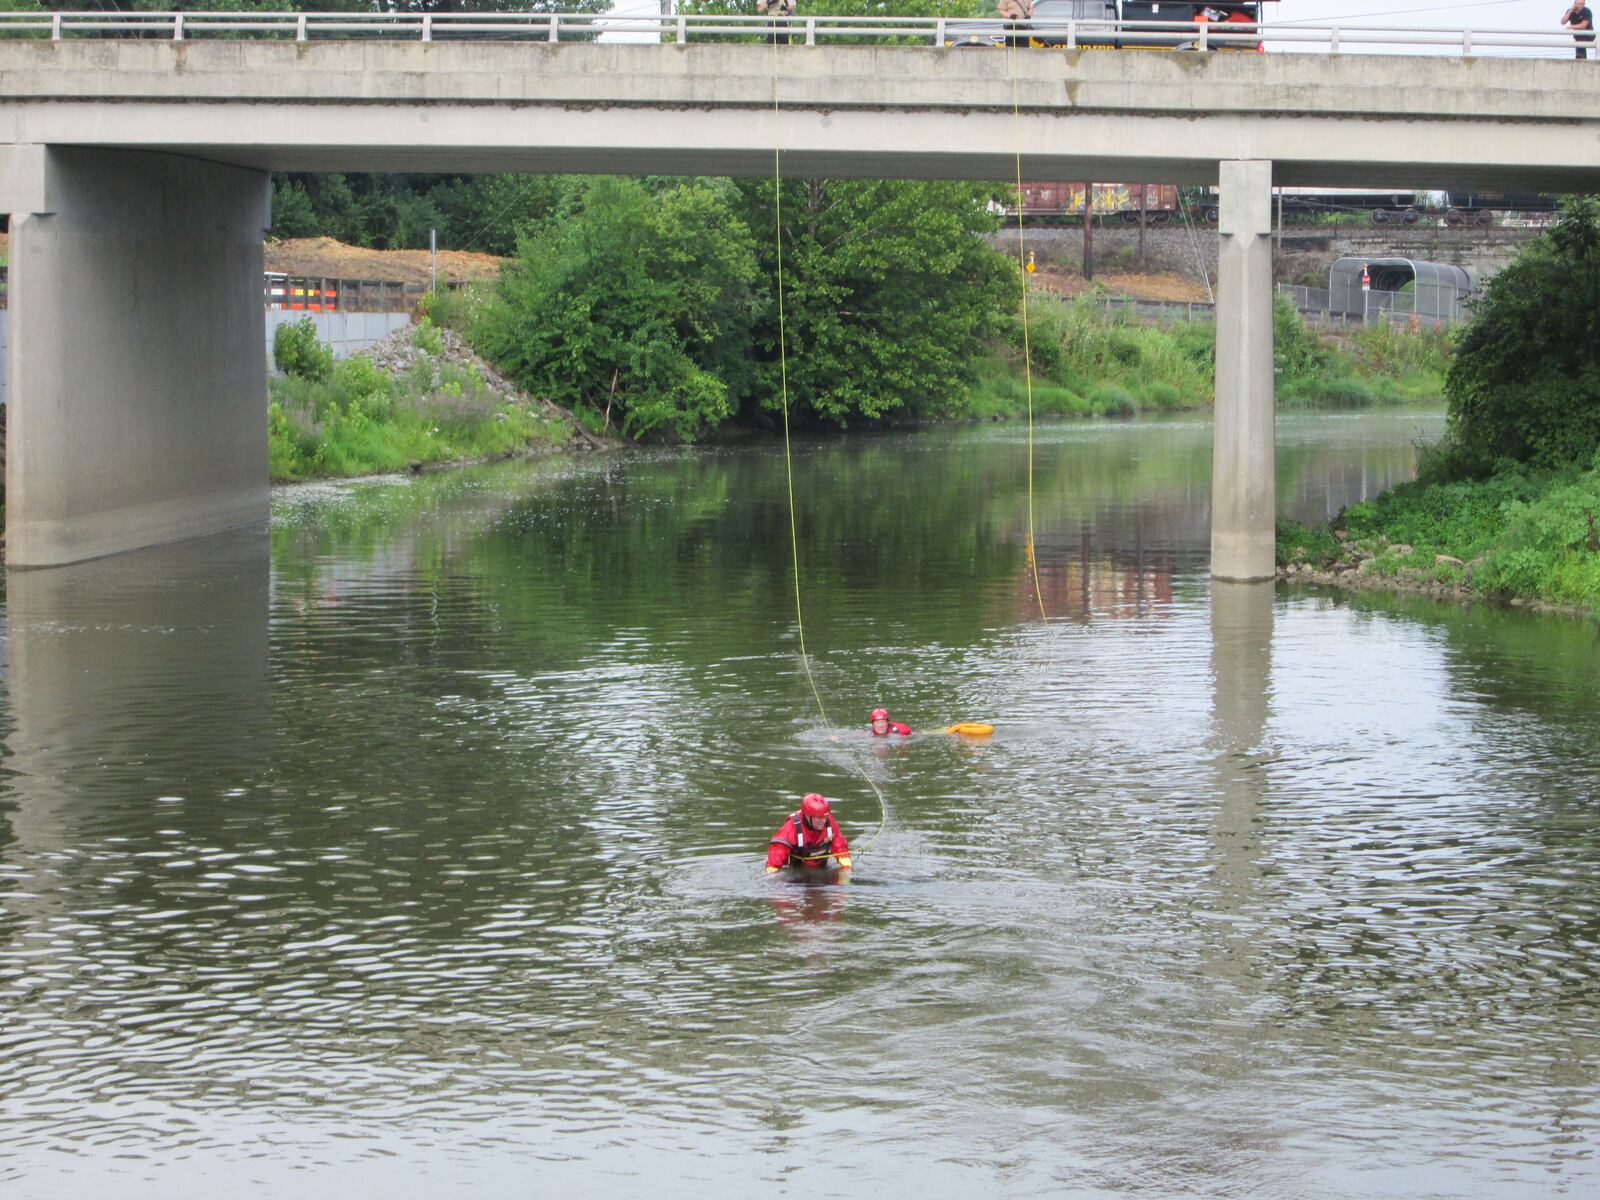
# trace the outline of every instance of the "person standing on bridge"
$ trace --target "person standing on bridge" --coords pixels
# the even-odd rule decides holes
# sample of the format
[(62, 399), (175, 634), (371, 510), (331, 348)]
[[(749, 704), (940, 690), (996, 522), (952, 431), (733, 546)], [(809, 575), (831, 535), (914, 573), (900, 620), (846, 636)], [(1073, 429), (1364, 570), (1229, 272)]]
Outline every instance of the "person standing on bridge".
[(755, 11), (757, 15), (769, 17), (773, 32), (771, 36), (773, 43), (779, 45), (790, 45), (790, 36), (785, 19), (794, 17), (797, 9), (796, 0), (755, 0)]
[(1575, 58), (1582, 60), (1588, 58), (1588, 46), (1595, 41), (1592, 11), (1580, 0), (1575, 0), (1571, 7), (1562, 18), (1561, 24), (1572, 29), (1576, 45)]
[(1006, 22), (1006, 44), (1013, 47), (1026, 48), (1030, 45), (1028, 31), (1020, 25), (1032, 18), (1032, 0), (998, 0), (998, 14), (1002, 20)]

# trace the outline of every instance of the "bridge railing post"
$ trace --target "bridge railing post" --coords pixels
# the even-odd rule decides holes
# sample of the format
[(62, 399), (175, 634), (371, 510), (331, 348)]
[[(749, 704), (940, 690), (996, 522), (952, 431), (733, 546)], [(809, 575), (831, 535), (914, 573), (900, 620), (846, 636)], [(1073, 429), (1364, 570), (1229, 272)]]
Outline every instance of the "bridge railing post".
[(684, 14), (680, 13), (677, 18), (676, 31), (676, 42), (680, 45), (686, 44), (687, 40), (687, 19)]
[(1075, 20), (1069, 20), (1067, 23), (1067, 49), (1076, 49), (1077, 45), (1077, 29)]
[(181, 11), (173, 14), (174, 21), (173, 28), (173, 41), (180, 42), (184, 40), (184, 15)]
[(62, 40), (62, 15), (60, 12), (52, 13), (51, 30), (51, 37), (52, 41), (58, 41)]
[(816, 20), (813, 16), (806, 19), (806, 30), (805, 45), (810, 46), (816, 46)]
[(296, 37), (295, 39), (297, 43), (304, 43), (308, 40), (307, 35), (307, 15), (303, 12), (297, 15), (296, 26)]
[(430, 43), (433, 39), (432, 14), (424, 14), (422, 22), (421, 40), (425, 43)]
[(1329, 30), (1330, 40), (1330, 53), (1338, 53), (1340, 47), (1339, 28), (1336, 25)]
[(1470, 56), (1473, 52), (1472, 35), (1472, 31), (1469, 29), (1463, 31), (1463, 39), (1462, 52), (1464, 56)]
[(559, 43), (559, 31), (560, 13), (551, 13), (549, 19), (548, 41), (552, 43)]
[(937, 48), (945, 45), (946, 37), (946, 21), (942, 18), (937, 21), (934, 33), (934, 46)]

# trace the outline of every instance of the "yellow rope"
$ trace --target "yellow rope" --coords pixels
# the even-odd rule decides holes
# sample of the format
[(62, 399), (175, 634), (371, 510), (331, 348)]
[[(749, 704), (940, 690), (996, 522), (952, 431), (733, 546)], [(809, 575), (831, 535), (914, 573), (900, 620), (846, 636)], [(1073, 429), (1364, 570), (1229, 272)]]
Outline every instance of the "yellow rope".
[[(827, 714), (810, 664), (805, 642), (801, 597), (800, 576), (787, 384), (786, 326), (783, 298), (783, 271), (781, 197), (782, 174), (778, 128), (780, 114), (778, 40), (776, 32), (771, 35), (773, 53), (772, 90), (774, 117), (774, 190), (777, 308), (779, 325), (780, 391), (783, 421), (787, 492), (797, 632), (801, 662), (813, 695), (822, 724), (831, 732), (833, 728)], [(851, 854), (858, 855), (875, 841), (883, 831), (887, 818), (887, 805), (882, 793), (870, 776), (856, 764), (856, 770), (876, 795), (880, 806), (880, 822), (877, 830), (859, 847), (852, 849)]]
[[(1034, 509), (1034, 430), (1030, 335), (1028, 307), (1028, 276), (1025, 252), (1025, 236), (1023, 220), (1022, 162), (1019, 85), (1017, 69), (1017, 39), (1015, 33), (1007, 39), (1013, 98), (1015, 157), (1015, 196), (1018, 235), (1017, 250), (1021, 291), (1021, 308), (1027, 411), (1027, 534), (1025, 552), (1032, 576), (1037, 603), (1042, 622), (1049, 623), (1043, 600), (1035, 546)], [(1085, 220), (1091, 219), (1092, 200), (1086, 184), (1085, 205)]]

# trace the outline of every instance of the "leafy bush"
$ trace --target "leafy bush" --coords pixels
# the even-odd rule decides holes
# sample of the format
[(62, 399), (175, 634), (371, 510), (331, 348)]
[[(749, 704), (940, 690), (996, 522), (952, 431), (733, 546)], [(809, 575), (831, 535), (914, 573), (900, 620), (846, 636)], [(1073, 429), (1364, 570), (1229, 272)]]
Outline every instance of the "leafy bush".
[(1357, 366), (1364, 373), (1387, 377), (1401, 377), (1425, 374), (1443, 377), (1448, 371), (1452, 356), (1451, 335), (1446, 330), (1418, 325), (1414, 328), (1386, 321), (1356, 328), (1348, 340)]
[(1447, 380), (1451, 431), (1460, 473), (1486, 474), (1501, 460), (1547, 467), (1588, 460), (1600, 443), (1600, 198), (1579, 196), (1564, 203), (1564, 219), (1487, 284), (1474, 307), (1473, 319), (1460, 337)]
[(449, 329), (471, 341), (476, 322), (492, 296), (492, 284), (470, 284), (465, 286), (450, 288), (425, 294), (418, 305), (421, 313), (441, 329)]
[(438, 329), (430, 317), (424, 314), (412, 330), (411, 341), (413, 346), (431, 355), (438, 356), (444, 354), (444, 345)]
[(1349, 377), (1324, 380), (1319, 389), (1319, 398), (1325, 403), (1334, 407), (1365, 407), (1374, 404), (1377, 398), (1372, 388), (1360, 379)]
[(333, 354), (331, 347), (324, 345), (318, 337), (314, 320), (308, 316), (292, 323), (281, 324), (274, 330), (273, 351), (274, 362), (278, 370), (288, 376), (317, 381), (327, 380), (332, 372)]
[(1181, 408), (1183, 399), (1177, 387), (1165, 381), (1155, 380), (1149, 382), (1141, 389), (1144, 406), (1159, 411), (1172, 411)]
[(1278, 292), (1273, 300), (1274, 374), (1280, 377), (1317, 373), (1325, 369), (1331, 356), (1330, 352), (1318, 338), (1308, 329), (1295, 306), (1284, 294)]
[(569, 217), (527, 238), (502, 276), (496, 298), (484, 312), (478, 330), (479, 346), (526, 389), (576, 408), (586, 406), (599, 410), (633, 436), (664, 429), (687, 441), (730, 416), (751, 381), (751, 344), (757, 272), (751, 235), (731, 207), (728, 192), (704, 183), (682, 183), (655, 195), (634, 179), (601, 178), (587, 182), (573, 197)]
[(1138, 412), (1138, 405), (1129, 392), (1113, 383), (1105, 382), (1093, 386), (1087, 397), (1095, 411), (1108, 415), (1119, 416), (1132, 416)]

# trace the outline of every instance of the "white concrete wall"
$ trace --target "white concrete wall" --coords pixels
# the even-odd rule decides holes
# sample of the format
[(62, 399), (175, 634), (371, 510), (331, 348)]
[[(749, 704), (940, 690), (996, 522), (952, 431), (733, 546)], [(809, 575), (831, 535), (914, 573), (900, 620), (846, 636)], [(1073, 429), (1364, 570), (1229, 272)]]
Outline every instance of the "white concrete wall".
[(266, 380), (261, 291), (263, 231), (269, 217), (268, 175), (180, 156), (126, 151), (32, 147), (11, 153), (10, 228), (7, 481), (7, 566), (58, 565), (261, 521), (267, 516)]
[(266, 312), (265, 344), (268, 364), (272, 365), (272, 349), (275, 330), (279, 325), (296, 323), (307, 316), (313, 320), (320, 340), (332, 348), (335, 360), (344, 359), (383, 339), (387, 335), (410, 324), (411, 319), (408, 313), (312, 312), (268, 308)]
[[(401, 313), (310, 313), (287, 310), (267, 309), (265, 319), (265, 343), (267, 359), (270, 366), (274, 331), (279, 324), (290, 323), (309, 315), (315, 322), (320, 340), (331, 346), (336, 360), (348, 357), (379, 341), (390, 333), (409, 324), (409, 315)], [(6, 360), (8, 340), (8, 311), (0, 308), (0, 405), (6, 402)]]

